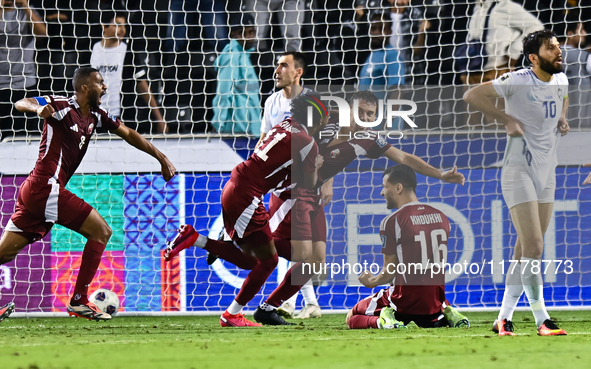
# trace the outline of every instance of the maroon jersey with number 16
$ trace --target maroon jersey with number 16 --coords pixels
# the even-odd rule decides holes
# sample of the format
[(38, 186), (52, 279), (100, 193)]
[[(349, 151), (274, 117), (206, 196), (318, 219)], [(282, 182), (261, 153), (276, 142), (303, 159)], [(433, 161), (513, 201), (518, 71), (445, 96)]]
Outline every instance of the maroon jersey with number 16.
[[(400, 265), (397, 269), (398, 273), (394, 281), (394, 285), (390, 290), (390, 300), (396, 301), (397, 311), (407, 314), (433, 314), (441, 311), (445, 298), (444, 294), (445, 274), (441, 271), (431, 276), (432, 263), (438, 263), (447, 262), (447, 244), (450, 232), (450, 224), (445, 214), (431, 206), (420, 202), (412, 202), (406, 204), (383, 220), (380, 227), (380, 235), (383, 247), (382, 253), (388, 255), (396, 254)], [(435, 266), (434, 272), (439, 271)]]

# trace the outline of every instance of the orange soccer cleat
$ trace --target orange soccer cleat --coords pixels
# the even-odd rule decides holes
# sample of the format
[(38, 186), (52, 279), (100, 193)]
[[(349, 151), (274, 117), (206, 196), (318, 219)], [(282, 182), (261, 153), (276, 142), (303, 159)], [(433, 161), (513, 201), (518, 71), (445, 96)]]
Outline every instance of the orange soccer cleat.
[(252, 322), (245, 318), (244, 314), (241, 313), (233, 315), (225, 311), (220, 318), (220, 325), (223, 327), (261, 327), (262, 325), (258, 323)]
[(567, 335), (567, 332), (559, 328), (554, 322), (549, 319), (548, 319), (544, 321), (544, 323), (537, 329), (538, 331), (538, 335), (543, 336), (552, 336)]
[(168, 243), (164, 255), (164, 260), (169, 261), (175, 256), (183, 250), (192, 247), (198, 238), (200, 234), (190, 225), (181, 225), (177, 235), (172, 241)]

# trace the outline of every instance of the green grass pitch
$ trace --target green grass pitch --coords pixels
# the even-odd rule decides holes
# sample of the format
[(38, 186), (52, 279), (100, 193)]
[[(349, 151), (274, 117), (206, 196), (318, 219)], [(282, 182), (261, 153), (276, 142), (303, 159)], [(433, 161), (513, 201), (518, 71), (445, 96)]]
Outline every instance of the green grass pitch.
[(591, 364), (591, 311), (559, 311), (550, 313), (570, 335), (559, 337), (537, 337), (531, 312), (515, 312), (516, 337), (498, 337), (489, 330), (497, 313), (467, 313), (472, 325), (471, 329), (420, 329), (413, 325), (406, 330), (349, 330), (344, 323), (344, 315), (327, 315), (319, 319), (307, 320), (296, 326), (240, 329), (236, 328), (220, 328), (217, 317), (117, 317), (110, 322), (97, 323), (75, 318), (23, 319), (8, 319), (0, 324), (0, 368), (46, 369), (51, 368), (131, 369), (136, 368), (258, 368), (455, 368), (589, 368)]

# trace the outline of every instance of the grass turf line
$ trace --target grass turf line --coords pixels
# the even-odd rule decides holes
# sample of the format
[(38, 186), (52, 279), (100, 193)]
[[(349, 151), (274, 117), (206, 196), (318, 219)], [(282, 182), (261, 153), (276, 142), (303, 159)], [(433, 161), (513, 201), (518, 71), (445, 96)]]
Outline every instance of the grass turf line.
[(94, 369), (175, 368), (364, 368), (394, 365), (415, 368), (451, 367), (455, 369), (505, 367), (534, 368), (553, 367), (584, 368), (591, 360), (591, 311), (550, 312), (570, 335), (563, 337), (537, 337), (531, 312), (515, 312), (515, 318), (517, 337), (498, 337), (489, 330), (496, 313), (467, 313), (472, 323), (471, 329), (420, 329), (413, 325), (407, 330), (349, 330), (344, 323), (344, 315), (327, 315), (322, 318), (303, 321), (301, 325), (289, 327), (270, 327), (241, 329), (219, 327), (218, 317), (119, 317), (110, 322), (91, 322), (82, 319), (66, 318), (40, 319), (8, 319), (0, 324), (0, 369), (19, 368), (30, 369), (90, 367)]

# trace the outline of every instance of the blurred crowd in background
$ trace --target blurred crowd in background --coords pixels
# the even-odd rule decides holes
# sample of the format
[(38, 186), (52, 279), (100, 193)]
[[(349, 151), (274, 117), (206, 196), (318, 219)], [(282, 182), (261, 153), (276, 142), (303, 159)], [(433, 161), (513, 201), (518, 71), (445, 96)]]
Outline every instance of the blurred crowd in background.
[[(24, 96), (72, 93), (71, 78), (77, 66), (95, 65), (103, 74), (113, 74), (108, 80), (109, 93), (107, 110), (143, 133), (202, 133), (219, 131), (211, 122), (219, 115), (230, 121), (237, 118), (223, 114), (223, 94), (235, 94), (236, 80), (248, 81), (245, 86), (257, 97), (253, 100), (232, 100), (231, 104), (243, 104), (252, 116), (260, 115), (266, 98), (275, 90), (274, 74), (278, 57), (285, 51), (298, 51), (305, 55), (309, 66), (302, 79), (305, 87), (328, 85), (332, 88), (357, 88), (362, 85), (383, 85), (397, 97), (404, 96), (423, 103), (419, 109), (419, 127), (429, 129), (463, 128), (488, 124), (484, 121), (466, 118), (467, 110), (461, 99), (465, 86), (499, 77), (503, 73), (526, 66), (521, 50), (521, 39), (529, 32), (545, 28), (553, 30), (563, 45), (566, 70), (576, 101), (571, 97), (573, 128), (591, 128), (591, 90), (591, 67), (585, 36), (591, 24), (591, 5), (579, 0), (241, 0), (0, 0), (0, 122), (2, 138), (39, 133), (39, 119), (16, 114), (11, 104)], [(483, 44), (484, 57), (476, 68), (467, 48), (473, 42)], [(258, 135), (257, 128), (237, 126), (231, 133)], [(116, 68), (115, 58), (126, 68)]]

